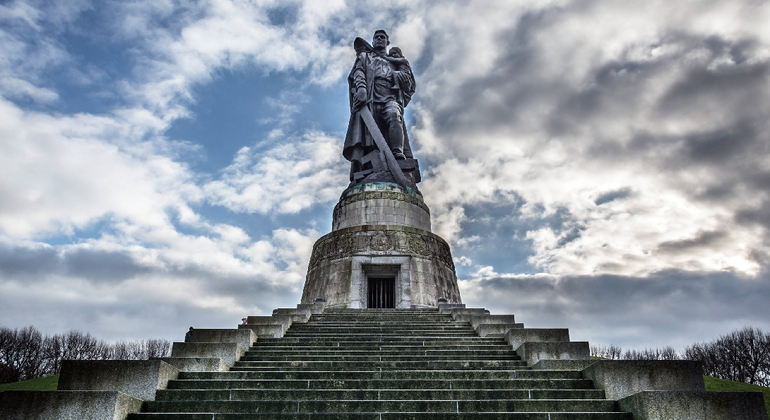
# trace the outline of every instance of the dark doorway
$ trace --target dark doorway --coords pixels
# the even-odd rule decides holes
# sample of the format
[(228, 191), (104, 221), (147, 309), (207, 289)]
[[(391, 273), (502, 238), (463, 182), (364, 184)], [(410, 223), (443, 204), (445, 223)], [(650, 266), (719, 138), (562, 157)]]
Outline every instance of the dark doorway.
[(368, 308), (395, 308), (395, 278), (391, 277), (389, 278), (368, 278)]

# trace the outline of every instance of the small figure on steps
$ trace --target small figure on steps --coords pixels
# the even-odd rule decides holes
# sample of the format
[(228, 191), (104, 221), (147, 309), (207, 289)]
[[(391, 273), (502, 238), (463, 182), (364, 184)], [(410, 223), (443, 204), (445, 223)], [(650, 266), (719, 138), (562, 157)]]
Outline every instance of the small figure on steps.
[(185, 342), (192, 342), (192, 337), (193, 327), (191, 326), (188, 331), (185, 335)]

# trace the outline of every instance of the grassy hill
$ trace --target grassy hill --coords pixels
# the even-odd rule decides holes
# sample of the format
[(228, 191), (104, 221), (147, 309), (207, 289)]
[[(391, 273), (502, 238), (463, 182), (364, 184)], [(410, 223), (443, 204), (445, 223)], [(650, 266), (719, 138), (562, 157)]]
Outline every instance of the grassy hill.
[(2, 384), (0, 384), (0, 392), (8, 390), (42, 391), (55, 390), (56, 391), (59, 377), (57, 374), (52, 376), (44, 377), (24, 381)]
[(705, 385), (707, 391), (754, 391), (763, 392), (765, 404), (768, 414), (768, 418), (770, 418), (770, 388), (739, 382), (732, 381), (706, 376), (704, 376)]
[[(770, 420), (770, 388), (743, 383), (704, 376), (705, 385), (707, 391), (758, 391), (763, 393), (766, 407)], [(56, 390), (59, 377), (58, 375), (18, 382), (5, 384), (0, 384), (0, 392), (7, 390), (36, 390), (40, 391), (49, 390)]]

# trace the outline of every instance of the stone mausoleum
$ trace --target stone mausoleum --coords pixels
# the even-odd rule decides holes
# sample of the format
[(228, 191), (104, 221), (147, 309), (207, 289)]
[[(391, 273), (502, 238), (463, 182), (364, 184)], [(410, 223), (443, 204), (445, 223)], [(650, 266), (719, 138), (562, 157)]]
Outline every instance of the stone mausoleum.
[(372, 46), (360, 38), (355, 41), (356, 60), (349, 77), (351, 117), (342, 155), (351, 162), (350, 182), (334, 209), (331, 232), (318, 240), (313, 248), (301, 301), (296, 308), (278, 308), (270, 315), (247, 316), (246, 322), (231, 329), (196, 328), (184, 342), (174, 342), (170, 357), (140, 361), (63, 361), (57, 391), (8, 391), (0, 393), (0, 420), (257, 420), (280, 419), (432, 420), (436, 419), (595, 420), (768, 420), (761, 392), (706, 392), (700, 363), (692, 361), (591, 360), (588, 341), (573, 341), (567, 328), (527, 328), (512, 315), (493, 315), (485, 308), (468, 308), (462, 303), (449, 245), (431, 231), (430, 211), (418, 189), (421, 171), (412, 153), (402, 114), (416, 87), (408, 63), (394, 47), (387, 53), (388, 37), (384, 31), (376, 31)]

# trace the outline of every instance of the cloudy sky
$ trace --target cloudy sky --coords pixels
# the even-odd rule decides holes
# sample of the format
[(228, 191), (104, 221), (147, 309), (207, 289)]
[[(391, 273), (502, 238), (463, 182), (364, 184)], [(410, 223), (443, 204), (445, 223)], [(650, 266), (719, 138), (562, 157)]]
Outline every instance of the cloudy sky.
[(313, 241), (331, 230), (331, 211), (347, 182), (348, 165), (340, 153), (348, 116), (346, 78), (354, 59), (352, 40), (383, 27), (412, 63), (418, 90), (406, 113), (414, 150), (423, 170), (422, 192), (432, 212), (433, 229), (451, 244), (465, 304), (514, 315), (528, 327), (569, 327), (573, 339), (638, 348), (669, 345), (679, 348), (749, 325), (770, 329), (770, 3), (762, 0), (646, 1), (591, 0), (387, 1), (43, 1), (25, 0), (0, 3), (0, 326), (34, 325), (47, 334), (79, 329), (108, 340), (150, 338), (181, 339), (187, 327), (232, 328), (244, 317), (298, 304)]

